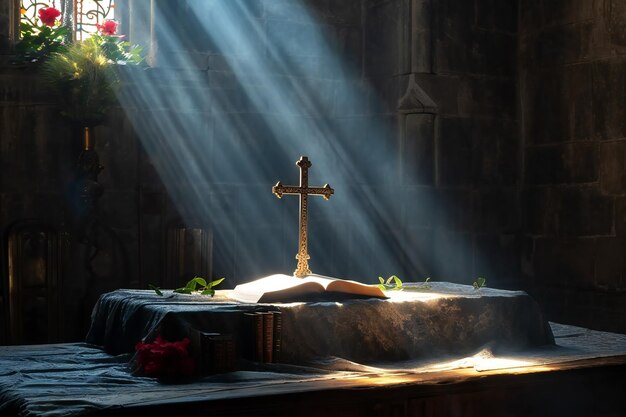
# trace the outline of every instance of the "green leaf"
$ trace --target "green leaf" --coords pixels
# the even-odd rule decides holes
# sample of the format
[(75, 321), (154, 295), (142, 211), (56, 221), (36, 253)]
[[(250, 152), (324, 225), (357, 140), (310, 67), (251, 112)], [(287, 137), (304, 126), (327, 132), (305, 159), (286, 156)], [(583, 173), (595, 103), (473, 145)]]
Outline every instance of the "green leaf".
[(206, 287), (206, 282), (203, 278), (199, 277), (195, 277), (193, 278), (187, 282), (184, 288), (188, 289), (192, 291), (199, 289), (198, 287), (202, 288)]
[(403, 290), (402, 282), (398, 276), (392, 275), (386, 280), (379, 276), (378, 277), (380, 284), (376, 285), (378, 288), (384, 291), (395, 290)]
[(51, 31), (51, 33), (50, 37), (56, 40), (61, 40), (66, 36), (69, 34), (68, 28), (66, 27), (61, 26), (57, 28), (56, 28)]
[(213, 296), (215, 294), (215, 290), (208, 288), (210, 289), (206, 289), (201, 292), (202, 295), (209, 295)]
[(218, 285), (222, 282), (223, 282), (225, 278), (221, 278), (216, 280), (210, 282), (209, 284), (205, 287), (210, 288), (214, 287)]
[(473, 285), (474, 289), (479, 289), (485, 286), (486, 282), (486, 279), (483, 277), (478, 277), (474, 283), (473, 281)]
[(396, 290), (397, 289), (401, 289), (402, 287), (402, 282), (397, 276), (393, 275), (392, 277), (395, 283)]
[(207, 283), (205, 279), (201, 277), (197, 276), (190, 280), (187, 285), (189, 285), (189, 283), (193, 282), (202, 287), (206, 287), (207, 285)]
[(191, 294), (193, 290), (191, 288), (183, 287), (182, 288), (178, 288), (173, 291), (176, 293), (187, 294)]
[(153, 290), (154, 290), (157, 295), (162, 296), (163, 296), (163, 294), (159, 287), (157, 287), (151, 284), (148, 284), (148, 287)]

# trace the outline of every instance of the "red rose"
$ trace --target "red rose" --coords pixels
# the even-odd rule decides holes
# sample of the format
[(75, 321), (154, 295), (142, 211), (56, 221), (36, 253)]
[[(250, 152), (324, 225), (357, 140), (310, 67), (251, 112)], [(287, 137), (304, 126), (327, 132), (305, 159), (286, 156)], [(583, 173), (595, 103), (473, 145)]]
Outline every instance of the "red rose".
[(47, 8), (42, 8), (38, 10), (39, 17), (42, 23), (50, 27), (54, 26), (57, 18), (61, 15), (60, 11), (53, 7), (49, 7)]
[(116, 21), (112, 20), (106, 20), (102, 25), (98, 24), (96, 24), (97, 29), (104, 35), (111, 36), (116, 34), (118, 24)]
[(194, 360), (189, 356), (188, 348), (190, 341), (186, 338), (178, 342), (169, 342), (158, 336), (153, 343), (145, 343), (141, 342), (137, 343), (135, 347), (137, 352), (137, 361), (140, 369), (144, 375), (153, 377), (172, 376), (185, 376), (192, 375), (194, 371)]

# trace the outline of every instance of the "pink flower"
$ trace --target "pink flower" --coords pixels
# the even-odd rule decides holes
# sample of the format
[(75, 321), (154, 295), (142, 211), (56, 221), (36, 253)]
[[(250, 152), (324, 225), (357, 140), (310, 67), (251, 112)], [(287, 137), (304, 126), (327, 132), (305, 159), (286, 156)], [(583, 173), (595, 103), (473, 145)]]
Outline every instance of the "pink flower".
[(116, 21), (112, 20), (105, 20), (102, 25), (98, 24), (96, 24), (97, 29), (104, 35), (111, 36), (116, 34), (118, 24)]
[(61, 15), (60, 11), (53, 7), (49, 7), (47, 8), (41, 8), (38, 12), (40, 20), (47, 26), (52, 27), (55, 25), (57, 17)]

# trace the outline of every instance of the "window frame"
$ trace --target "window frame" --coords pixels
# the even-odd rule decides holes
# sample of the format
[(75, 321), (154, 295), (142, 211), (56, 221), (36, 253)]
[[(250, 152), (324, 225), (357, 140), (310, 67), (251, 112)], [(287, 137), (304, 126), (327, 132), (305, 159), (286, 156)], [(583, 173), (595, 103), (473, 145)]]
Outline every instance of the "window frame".
[[(157, 47), (154, 34), (154, 28), (155, 11), (158, 7), (159, 0), (116, 0), (116, 15), (120, 15), (115, 17), (119, 24), (119, 33), (126, 35), (126, 40), (133, 44), (137, 44), (143, 47), (145, 59), (149, 65), (154, 65)], [(10, 56), (15, 53), (15, 46), (20, 41), (21, 0), (0, 0), (0, 67), (6, 67), (11, 61)]]

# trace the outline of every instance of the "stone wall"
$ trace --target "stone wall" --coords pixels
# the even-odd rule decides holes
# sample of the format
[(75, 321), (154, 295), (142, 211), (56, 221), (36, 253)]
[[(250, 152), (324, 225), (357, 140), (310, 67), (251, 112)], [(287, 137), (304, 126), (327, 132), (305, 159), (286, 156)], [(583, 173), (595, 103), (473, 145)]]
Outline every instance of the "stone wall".
[(520, 287), (520, 219), (519, 204), (520, 164), (518, 127), (516, 105), (516, 55), (517, 7), (515, 2), (426, 0), (404, 0), (382, 1), (368, 0), (366, 4), (366, 75), (387, 104), (376, 113), (398, 120), (402, 170), (401, 179), (407, 194), (406, 222), (398, 225), (417, 255), (406, 259), (413, 280), (425, 277), (470, 284), (478, 275), (485, 277), (489, 285), (500, 287)]
[(617, 331), (626, 331), (626, 318), (623, 307), (626, 300), (626, 285), (624, 257), (626, 231), (624, 227), (626, 182), (624, 166), (626, 162), (626, 32), (626, 4), (619, 0), (585, 1), (543, 1), (528, 0), (520, 2), (520, 31), (519, 44), (522, 135), (524, 147), (524, 183), (523, 212), (525, 238), (523, 248), (524, 274), (552, 320)]

